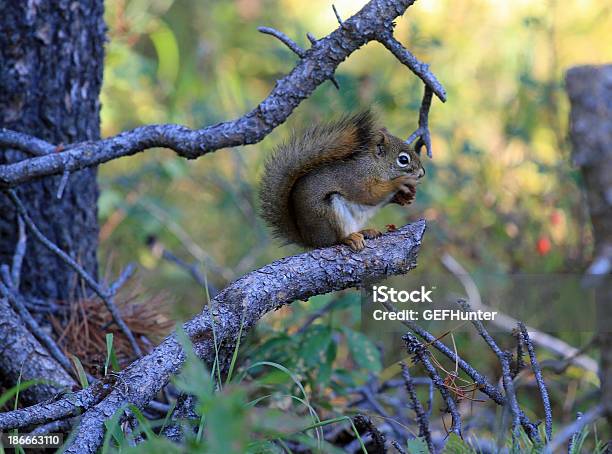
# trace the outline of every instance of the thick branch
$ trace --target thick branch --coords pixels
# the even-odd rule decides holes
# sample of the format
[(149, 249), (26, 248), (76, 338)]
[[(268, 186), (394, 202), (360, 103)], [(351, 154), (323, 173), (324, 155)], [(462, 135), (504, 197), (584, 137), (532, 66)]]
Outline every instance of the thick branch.
[[(63, 151), (32, 158), (8, 165), (0, 166), (0, 187), (12, 187), (39, 177), (64, 173), (98, 165), (117, 158), (134, 154), (153, 147), (164, 147), (172, 149), (181, 156), (192, 159), (221, 148), (257, 143), (276, 127), (284, 122), (294, 109), (315, 90), (316, 86), (333, 77), (336, 67), (351, 54), (369, 41), (379, 40), (403, 63), (422, 79), (440, 99), (445, 100), (444, 90), (433, 74), (397, 41), (392, 36), (393, 20), (413, 4), (415, 0), (372, 0), (328, 36), (316, 41), (287, 76), (278, 80), (270, 94), (254, 109), (238, 119), (213, 125), (197, 130), (178, 125), (149, 125), (137, 128), (100, 141), (79, 143), (68, 147)], [(34, 139), (9, 131), (0, 131), (0, 145), (28, 150)], [(39, 142), (34, 143), (33, 152), (47, 151), (54, 147), (50, 144), (44, 145)]]
[[(296, 300), (305, 300), (312, 296), (361, 285), (362, 282), (405, 273), (416, 266), (416, 260), (425, 228), (425, 221), (421, 220), (368, 242), (366, 249), (355, 254), (346, 246), (335, 246), (285, 258), (243, 276), (217, 295), (211, 302), (211, 306), (182, 326), (193, 342), (196, 353), (211, 365), (215, 356), (215, 348), (213, 342), (211, 313), (214, 318), (215, 331), (219, 345), (222, 365), (231, 356), (241, 321), (243, 325), (243, 336), (264, 315)], [(184, 360), (184, 352), (175, 335), (167, 338), (150, 353), (135, 362), (117, 376), (113, 391), (96, 402), (86, 399), (89, 409), (83, 416), (76, 436), (67, 451), (80, 453), (95, 452), (102, 441), (104, 432), (104, 422), (127, 402), (143, 408), (181, 367)], [(45, 407), (44, 418), (40, 416), (40, 406), (36, 406), (37, 414), (29, 414), (30, 409), (19, 410), (19, 418), (9, 413), (0, 416), (0, 428), (24, 427), (33, 422), (54, 420)], [(73, 413), (67, 410), (65, 403), (55, 405), (58, 410), (57, 419)], [(84, 406), (74, 404), (74, 413)]]
[(19, 150), (34, 156), (41, 156), (52, 153), (56, 150), (56, 147), (45, 141), (21, 132), (14, 131), (4, 128), (0, 128), (0, 138), (1, 136), (0, 144), (5, 147)]

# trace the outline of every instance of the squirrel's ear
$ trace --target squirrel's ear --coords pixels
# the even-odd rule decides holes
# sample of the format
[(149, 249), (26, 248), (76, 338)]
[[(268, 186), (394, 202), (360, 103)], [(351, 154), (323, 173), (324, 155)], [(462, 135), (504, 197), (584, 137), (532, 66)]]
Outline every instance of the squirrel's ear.
[(386, 128), (381, 128), (375, 135), (376, 153), (378, 156), (382, 156), (386, 154), (388, 140), (386, 132), (387, 132)]
[(389, 135), (388, 131), (385, 127), (381, 127), (375, 134), (375, 142), (378, 144), (383, 144), (388, 142), (388, 135)]

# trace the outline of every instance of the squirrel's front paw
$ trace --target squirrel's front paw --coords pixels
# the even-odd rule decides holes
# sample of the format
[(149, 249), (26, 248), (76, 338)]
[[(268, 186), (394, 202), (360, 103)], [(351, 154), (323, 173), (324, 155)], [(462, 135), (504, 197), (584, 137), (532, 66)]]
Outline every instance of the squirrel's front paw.
[(365, 239), (364, 234), (359, 232), (355, 232), (350, 234), (342, 240), (342, 243), (348, 245), (353, 251), (357, 252), (363, 250), (365, 247)]
[(363, 235), (365, 239), (374, 239), (380, 237), (382, 234), (382, 232), (376, 229), (364, 229), (359, 232)]
[(394, 203), (403, 206), (411, 204), (414, 200), (416, 195), (416, 191), (412, 192), (397, 192), (391, 200), (390, 203)]

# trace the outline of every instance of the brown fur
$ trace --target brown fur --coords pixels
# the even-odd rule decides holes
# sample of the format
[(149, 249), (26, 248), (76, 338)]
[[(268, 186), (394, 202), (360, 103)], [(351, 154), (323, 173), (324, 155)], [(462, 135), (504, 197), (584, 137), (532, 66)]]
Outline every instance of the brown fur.
[[(350, 117), (344, 117), (336, 122), (310, 127), (301, 135), (293, 135), (288, 142), (280, 146), (267, 161), (260, 191), (262, 215), (278, 236), (290, 242), (309, 247), (325, 246), (343, 242), (355, 249), (363, 248), (365, 239), (375, 236), (374, 230), (348, 231), (351, 225), (350, 210), (367, 211), (368, 215), (380, 205), (391, 202), (395, 193), (410, 192), (423, 172), (418, 155), (402, 141), (377, 125), (370, 111), (365, 111)], [(401, 169), (396, 162), (400, 152), (408, 153), (411, 158), (410, 166)], [(338, 198), (334, 207), (332, 203), (334, 197)]]

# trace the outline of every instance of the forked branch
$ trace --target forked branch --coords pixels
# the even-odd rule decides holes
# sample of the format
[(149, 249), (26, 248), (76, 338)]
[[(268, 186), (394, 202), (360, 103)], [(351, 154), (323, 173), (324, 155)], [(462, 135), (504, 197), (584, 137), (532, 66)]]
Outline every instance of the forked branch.
[[(221, 148), (257, 143), (279, 125), (283, 123), (297, 106), (325, 81), (333, 78), (336, 68), (352, 53), (370, 41), (379, 41), (401, 62), (417, 75), (440, 100), (445, 101), (446, 95), (445, 90), (426, 64), (422, 63), (393, 37), (393, 21), (413, 4), (415, 0), (372, 0), (353, 16), (343, 21), (339, 27), (328, 35), (319, 40), (309, 37), (312, 44), (310, 49), (304, 50), (284, 34), (269, 28), (260, 30), (273, 34), (300, 56), (299, 61), (290, 73), (277, 81), (271, 92), (260, 104), (240, 118), (194, 130), (177, 124), (148, 125), (136, 128), (106, 139), (68, 145), (61, 149), (39, 139), (18, 132), (0, 129), (0, 147), (17, 149), (35, 156), (14, 163), (0, 166), (0, 187), (9, 188), (45, 176), (61, 174), (66, 176), (75, 171), (94, 166), (125, 156), (129, 156), (154, 147), (170, 148), (183, 158), (194, 159)], [(419, 120), (419, 135), (427, 146), (428, 140), (427, 123)], [(421, 112), (427, 114), (430, 107), (426, 106)]]

